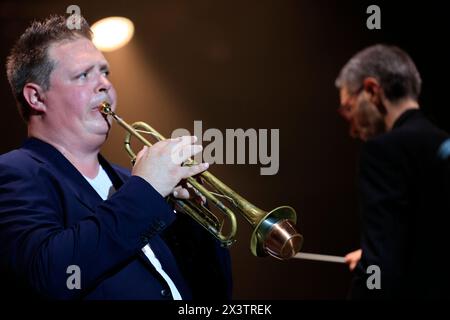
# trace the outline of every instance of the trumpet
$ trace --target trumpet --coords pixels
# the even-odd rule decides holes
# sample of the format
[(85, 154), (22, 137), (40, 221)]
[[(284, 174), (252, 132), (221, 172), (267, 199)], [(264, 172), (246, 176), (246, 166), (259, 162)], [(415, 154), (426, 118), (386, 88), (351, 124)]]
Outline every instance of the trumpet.
[[(294, 226), (298, 220), (295, 210), (289, 206), (280, 206), (268, 212), (258, 208), (242, 197), (209, 172), (205, 171), (197, 176), (198, 180), (193, 177), (186, 178), (187, 182), (193, 187), (196, 193), (204, 196), (207, 200), (208, 205), (214, 206), (224, 215), (223, 219), (219, 219), (206, 205), (192, 199), (185, 200), (169, 197), (177, 209), (187, 214), (202, 226), (220, 241), (221, 245), (227, 247), (234, 243), (237, 230), (237, 220), (234, 211), (227, 207), (219, 198), (225, 199), (234, 206), (235, 210), (242, 214), (253, 229), (250, 244), (250, 250), (254, 256), (261, 257), (269, 255), (281, 260), (289, 259), (299, 252), (303, 243), (303, 237)], [(126, 130), (125, 143), (125, 148), (133, 163), (137, 157), (131, 147), (131, 137), (133, 136), (146, 146), (153, 145), (141, 134), (148, 134), (160, 141), (165, 139), (162, 135), (145, 122), (136, 122), (131, 125), (124, 121), (113, 111), (109, 102), (103, 101), (99, 107), (100, 112), (106, 116), (110, 116), (122, 127)], [(195, 160), (189, 159), (182, 165), (189, 166), (196, 164)], [(229, 224), (228, 231), (223, 231), (226, 220)], [(214, 190), (212, 192), (206, 186)]]

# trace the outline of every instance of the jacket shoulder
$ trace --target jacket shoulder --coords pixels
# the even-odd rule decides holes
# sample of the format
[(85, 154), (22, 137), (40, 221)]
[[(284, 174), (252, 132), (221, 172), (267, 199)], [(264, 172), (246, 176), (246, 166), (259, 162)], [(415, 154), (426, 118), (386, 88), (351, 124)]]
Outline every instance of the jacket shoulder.
[[(21, 173), (25, 175), (34, 175), (37, 171), (42, 165), (42, 164), (39, 160), (32, 157), (32, 156), (22, 149), (16, 149), (7, 153), (0, 155), (0, 167), (7, 168), (14, 171), (17, 174)], [(0, 174), (3, 173), (3, 170), (0, 170)]]
[(368, 149), (382, 149), (396, 153), (406, 153), (412, 155), (409, 153), (430, 154), (435, 155), (439, 147), (450, 136), (446, 132), (440, 129), (423, 116), (409, 121), (403, 125), (377, 137), (368, 141), (367, 146)]

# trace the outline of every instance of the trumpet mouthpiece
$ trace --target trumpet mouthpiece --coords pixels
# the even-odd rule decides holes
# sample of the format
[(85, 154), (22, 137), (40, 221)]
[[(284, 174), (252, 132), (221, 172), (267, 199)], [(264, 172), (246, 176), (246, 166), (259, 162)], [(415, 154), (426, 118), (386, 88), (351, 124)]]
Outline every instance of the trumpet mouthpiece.
[(105, 101), (106, 102), (101, 103), (101, 105), (99, 107), (100, 112), (106, 115), (112, 114), (111, 113), (112, 111), (110, 103), (109, 103)]

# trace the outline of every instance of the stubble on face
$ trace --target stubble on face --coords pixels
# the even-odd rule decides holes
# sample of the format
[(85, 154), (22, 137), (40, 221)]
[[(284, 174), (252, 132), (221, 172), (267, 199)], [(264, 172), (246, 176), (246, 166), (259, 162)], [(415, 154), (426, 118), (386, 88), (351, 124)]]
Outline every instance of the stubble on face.
[(351, 133), (352, 137), (358, 138), (365, 141), (378, 135), (386, 132), (386, 128), (384, 118), (383, 116), (375, 104), (370, 101), (363, 93), (356, 99), (356, 107), (353, 116), (351, 128)]

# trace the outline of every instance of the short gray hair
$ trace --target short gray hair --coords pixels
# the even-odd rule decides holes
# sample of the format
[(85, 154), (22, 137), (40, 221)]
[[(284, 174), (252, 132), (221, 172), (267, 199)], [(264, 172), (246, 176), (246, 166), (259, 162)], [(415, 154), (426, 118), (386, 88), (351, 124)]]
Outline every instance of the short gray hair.
[(366, 77), (373, 77), (378, 80), (388, 100), (394, 102), (408, 97), (417, 100), (420, 94), (422, 81), (419, 73), (413, 61), (407, 53), (398, 47), (379, 44), (366, 48), (354, 55), (341, 70), (335, 83), (336, 87), (341, 88), (345, 86), (351, 94), (357, 93), (361, 88)]

